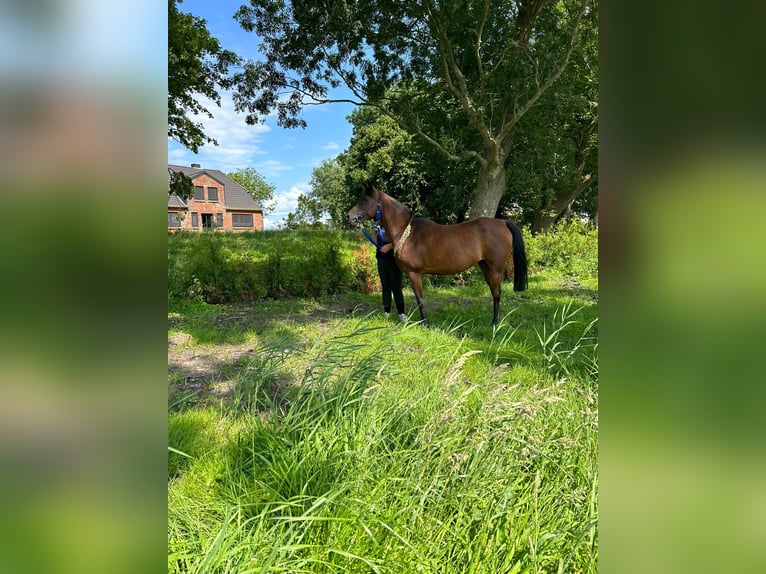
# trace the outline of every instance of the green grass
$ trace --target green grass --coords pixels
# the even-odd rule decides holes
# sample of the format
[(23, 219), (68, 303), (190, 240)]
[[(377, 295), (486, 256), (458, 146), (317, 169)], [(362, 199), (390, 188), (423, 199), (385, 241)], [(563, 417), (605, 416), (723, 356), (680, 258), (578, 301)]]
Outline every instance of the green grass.
[[(474, 282), (461, 286), (428, 286), (426, 292), (431, 328), (382, 318), (378, 294), (344, 294), (320, 298), (261, 301), (251, 306), (215, 305), (185, 301), (172, 301), (168, 335), (187, 334), (190, 349), (214, 349), (224, 345), (246, 345), (253, 350), (229, 372), (233, 392), (222, 398), (196, 396), (187, 400), (176, 387), (169, 399), (169, 572), (230, 573), (263, 572), (500, 573), (597, 572), (597, 278), (594, 272), (573, 276), (551, 268), (533, 272), (528, 292), (516, 293), (505, 283), (500, 326), (490, 327), (491, 301), (485, 285)], [(405, 292), (409, 309), (413, 309), (413, 296)]]

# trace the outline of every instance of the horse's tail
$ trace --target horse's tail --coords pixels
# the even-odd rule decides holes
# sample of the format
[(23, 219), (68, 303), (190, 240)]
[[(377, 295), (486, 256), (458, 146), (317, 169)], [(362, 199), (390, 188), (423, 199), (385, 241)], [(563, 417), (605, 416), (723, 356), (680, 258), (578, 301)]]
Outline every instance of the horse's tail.
[(514, 269), (514, 291), (522, 291), (527, 289), (528, 283), (528, 266), (524, 243), (521, 230), (516, 224), (506, 219), (505, 223), (512, 235), (513, 242), (512, 249), (512, 257)]

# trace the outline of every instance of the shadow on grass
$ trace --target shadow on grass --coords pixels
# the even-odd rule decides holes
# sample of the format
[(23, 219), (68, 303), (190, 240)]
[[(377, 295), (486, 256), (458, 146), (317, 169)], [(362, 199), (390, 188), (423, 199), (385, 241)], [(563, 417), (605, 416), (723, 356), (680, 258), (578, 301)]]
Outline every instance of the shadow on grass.
[[(193, 339), (194, 344), (187, 350), (187, 371), (194, 366), (193, 360), (210, 359), (203, 373), (186, 374), (176, 348), (172, 348), (170, 391), (172, 403), (191, 392), (187, 406), (225, 402), (253, 412), (262, 412), (289, 404), (295, 381), (304, 375), (295, 371), (296, 360), (290, 368), (284, 365), (288, 357), (305, 351), (310, 342), (334, 330), (342, 319), (359, 319), (380, 310), (380, 294), (349, 293), (315, 300), (305, 299), (268, 300), (249, 305), (212, 305), (183, 302), (174, 304), (169, 315), (169, 333)], [(496, 327), (491, 326), (492, 301), (484, 282), (455, 287), (431, 287), (425, 294), (431, 329), (465, 341), (471, 348), (483, 351), (480, 359), (495, 367), (520, 363), (552, 370), (564, 357), (571, 368), (581, 359), (572, 351), (580, 347), (594, 350), (584, 360), (583, 368), (592, 368), (597, 335), (598, 291), (568, 278), (547, 279), (531, 276), (528, 291), (514, 293), (510, 282), (504, 283), (501, 305), (501, 323)], [(412, 321), (419, 319), (411, 291), (406, 288), (405, 297)], [(391, 321), (386, 328), (398, 328), (398, 323)], [(423, 331), (424, 344), (428, 346), (427, 331)], [(564, 308), (572, 314), (563, 319)], [(555, 339), (545, 341), (555, 330)], [(375, 320), (366, 325), (380, 325)]]
[(267, 333), (270, 339), (286, 339), (293, 338), (296, 343), (295, 326), (313, 325), (319, 328), (339, 319), (357, 314), (361, 305), (365, 303), (367, 296), (354, 294), (341, 296), (332, 296), (319, 299), (299, 299), (265, 300), (247, 304), (216, 305), (182, 301), (171, 303), (168, 321), (168, 330), (189, 333), (194, 339), (195, 343), (200, 345), (237, 344), (245, 343), (251, 336)]
[[(598, 291), (571, 280), (563, 280), (554, 285), (531, 276), (528, 291), (513, 292), (510, 283), (504, 283), (501, 301), (501, 321), (497, 327), (491, 325), (492, 299), (476, 285), (455, 289), (433, 289), (425, 295), (431, 329), (436, 329), (453, 337), (473, 341), (472, 345), (482, 351), (482, 359), (494, 366), (524, 362), (558, 371), (556, 364), (568, 354), (567, 368), (572, 367), (573, 371), (590, 369), (592, 365), (584, 351), (593, 347), (598, 335)], [(583, 365), (577, 366), (573, 358), (579, 348), (584, 349), (578, 358), (583, 358)]]
[[(529, 290), (522, 292), (514, 292), (509, 282), (504, 283), (501, 297), (500, 316), (511, 325), (526, 325), (530, 327), (540, 327), (545, 321), (551, 319), (560, 306), (570, 303), (591, 311), (594, 318), (597, 313), (598, 291), (574, 282), (562, 282), (562, 286), (550, 287), (543, 284), (539, 279), (532, 277), (529, 282)], [(425, 294), (427, 310), (431, 326), (451, 331), (457, 323), (464, 324), (466, 328), (460, 330), (461, 334), (471, 334), (479, 338), (492, 339), (493, 329), (491, 324), (493, 303), (488, 289), (480, 289), (475, 285), (471, 287), (443, 289), (433, 289)], [(413, 319), (419, 318), (415, 310)]]
[(296, 375), (287, 371), (274, 374), (270, 381), (270, 390), (261, 385), (253, 389), (253, 372), (271, 368), (274, 356), (302, 352), (307, 344), (307, 340), (329, 329), (342, 318), (354, 316), (359, 311), (358, 297), (350, 296), (339, 299), (331, 297), (320, 300), (293, 299), (264, 301), (249, 305), (210, 305), (202, 303), (182, 301), (172, 302), (168, 317), (168, 352), (169, 404), (178, 409), (187, 407), (215, 404), (221, 401), (241, 403), (256, 400), (252, 397), (259, 394), (263, 408), (283, 400), (285, 389)]

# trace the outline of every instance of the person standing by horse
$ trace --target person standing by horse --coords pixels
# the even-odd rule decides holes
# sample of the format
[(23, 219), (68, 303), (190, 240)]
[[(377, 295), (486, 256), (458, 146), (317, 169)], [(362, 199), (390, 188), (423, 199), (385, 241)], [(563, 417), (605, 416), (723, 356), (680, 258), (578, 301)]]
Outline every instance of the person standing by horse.
[(423, 293), (422, 274), (450, 275), (462, 272), (476, 263), (481, 270), (493, 297), (493, 316), (492, 325), (498, 325), (502, 281), (507, 263), (513, 258), (513, 291), (525, 291), (528, 286), (528, 264), (521, 229), (513, 221), (490, 218), (481, 218), (453, 225), (440, 225), (428, 219), (415, 217), (413, 211), (369, 182), (365, 182), (363, 192), (356, 204), (346, 215), (352, 225), (361, 226), (365, 220), (374, 219), (394, 241), (393, 250), (396, 263), (403, 272), (407, 274), (415, 295), (422, 322), (427, 326), (428, 322)]
[(406, 321), (407, 317), (405, 311), (402, 287), (403, 275), (395, 260), (393, 246), (386, 236), (385, 230), (380, 226), (378, 217), (373, 227), (374, 237), (365, 229), (361, 229), (367, 238), (376, 248), (377, 267), (382, 289), (382, 300), (385, 317), (389, 316), (391, 311), (392, 297), (395, 303), (398, 315), (401, 321)]

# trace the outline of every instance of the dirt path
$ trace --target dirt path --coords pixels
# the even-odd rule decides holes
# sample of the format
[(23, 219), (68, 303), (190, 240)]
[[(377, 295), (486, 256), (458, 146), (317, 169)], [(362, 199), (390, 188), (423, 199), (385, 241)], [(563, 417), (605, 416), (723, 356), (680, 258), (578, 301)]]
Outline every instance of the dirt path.
[[(174, 316), (169, 319), (168, 354), (168, 388), (170, 405), (178, 401), (199, 404), (214, 404), (230, 397), (239, 379), (239, 374), (246, 366), (257, 346), (252, 337), (244, 337), (245, 332), (256, 336), (263, 332), (273, 333), (275, 329), (287, 329), (291, 326), (311, 324), (320, 331), (328, 327), (333, 321), (358, 311), (358, 308), (346, 302), (324, 302), (311, 310), (291, 312), (276, 319), (272, 315), (256, 307), (238, 308), (226, 308), (216, 315), (184, 317)], [(212, 336), (213, 340), (200, 343), (194, 333), (204, 339)], [(232, 341), (244, 339), (251, 339), (242, 343)]]
[(210, 400), (223, 399), (231, 395), (238, 373), (254, 350), (252, 344), (221, 344), (214, 346), (192, 346), (193, 336), (183, 333), (178, 333), (168, 337), (168, 375), (169, 393), (173, 401), (189, 395), (196, 402), (206, 402)]

